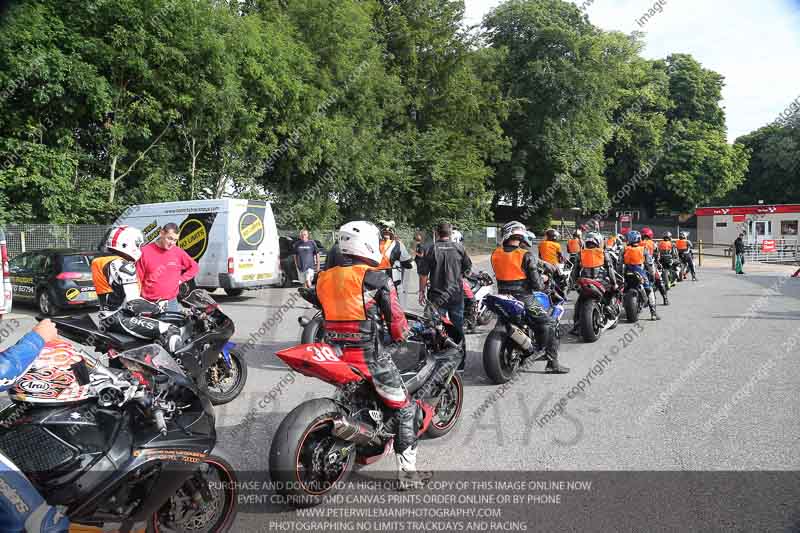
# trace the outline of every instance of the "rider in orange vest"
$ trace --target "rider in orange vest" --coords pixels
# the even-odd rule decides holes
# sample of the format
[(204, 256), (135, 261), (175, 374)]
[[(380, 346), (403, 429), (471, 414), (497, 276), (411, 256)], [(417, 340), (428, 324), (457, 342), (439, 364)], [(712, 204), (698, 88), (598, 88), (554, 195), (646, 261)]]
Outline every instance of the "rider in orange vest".
[(654, 278), (654, 270), (653, 259), (645, 247), (642, 246), (641, 235), (638, 231), (630, 231), (628, 234), (628, 246), (625, 251), (624, 256), (625, 271), (626, 275), (630, 273), (636, 273), (642, 276), (643, 280), (643, 285), (648, 297), (648, 305), (650, 309), (652, 320), (660, 320), (656, 312), (656, 305), (655, 298), (651, 283)]
[(697, 281), (695, 269), (693, 261), (693, 244), (688, 238), (688, 232), (680, 232), (679, 238), (675, 244), (681, 261), (687, 264), (689, 272), (691, 273), (693, 281)]
[[(346, 224), (339, 229), (338, 241), (341, 252), (350, 259), (349, 266), (336, 266), (319, 273), (315, 295), (324, 312), (326, 337), (330, 343), (341, 347), (348, 360), (371, 380), (384, 405), (394, 411), (398, 424), (394, 447), (398, 459), (401, 480), (420, 481), (431, 477), (429, 472), (416, 472), (417, 439), (416, 422), (418, 405), (410, 397), (400, 373), (391, 357), (409, 335), (410, 329), (398, 300), (395, 285), (385, 271), (375, 269), (381, 260), (379, 245), (380, 235), (378, 228), (369, 222), (357, 221)], [(385, 329), (395, 344), (389, 347), (381, 346), (379, 323), (385, 324)]]
[(394, 221), (381, 221), (382, 226), (380, 246), (381, 260), (377, 268), (382, 269), (387, 269), (392, 268), (390, 276), (394, 282), (402, 282), (403, 275), (402, 270), (412, 269), (413, 259), (402, 242), (395, 237)]
[[(579, 259), (575, 266), (575, 271), (579, 272), (579, 277), (594, 279), (602, 282), (613, 290), (617, 288), (615, 273), (615, 269), (613, 260), (603, 246), (603, 238), (601, 234), (597, 232), (589, 232), (586, 237), (584, 244), (584, 248), (579, 255)], [(573, 326), (569, 333), (577, 335), (579, 330), (579, 308), (576, 303), (575, 311), (573, 315)]]
[(556, 230), (552, 229), (548, 229), (545, 233), (545, 240), (540, 241), (538, 248), (539, 258), (544, 261), (552, 265), (556, 266), (564, 261), (561, 249), (561, 246), (558, 240), (560, 236)]
[[(539, 273), (539, 267), (543, 268), (552, 276), (558, 274), (554, 266), (536, 259), (524, 245), (530, 234), (522, 223), (513, 220), (502, 227), (502, 246), (495, 249), (491, 256), (491, 261), (500, 294), (508, 294), (525, 304), (529, 321), (534, 331), (537, 349), (544, 349), (548, 359), (546, 372), (562, 374), (569, 372), (569, 368), (558, 364), (558, 340), (556, 336), (554, 320), (547, 314), (534, 297), (533, 291), (543, 291), (544, 285)], [(526, 358), (534, 353), (525, 354)]]
[[(653, 239), (654, 234), (651, 228), (646, 227), (641, 230), (642, 240), (642, 245), (654, 259), (657, 257), (657, 249), (655, 241)], [(663, 305), (669, 305), (669, 301), (667, 293), (667, 286), (664, 282), (663, 275), (658, 264), (655, 264), (655, 285), (663, 299)]]

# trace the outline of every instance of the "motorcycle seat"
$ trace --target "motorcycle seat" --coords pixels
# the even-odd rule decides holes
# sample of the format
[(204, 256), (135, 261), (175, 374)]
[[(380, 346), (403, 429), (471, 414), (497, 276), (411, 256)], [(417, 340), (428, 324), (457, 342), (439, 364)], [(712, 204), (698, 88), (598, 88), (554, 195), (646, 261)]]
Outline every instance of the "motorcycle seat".
[(101, 331), (93, 318), (87, 313), (84, 314), (66, 317), (55, 317), (52, 320), (61, 336), (82, 344), (86, 342), (91, 337), (95, 338), (95, 345), (100, 344), (107, 344), (119, 350), (126, 350), (138, 346), (142, 344), (142, 340), (127, 334), (108, 331)]

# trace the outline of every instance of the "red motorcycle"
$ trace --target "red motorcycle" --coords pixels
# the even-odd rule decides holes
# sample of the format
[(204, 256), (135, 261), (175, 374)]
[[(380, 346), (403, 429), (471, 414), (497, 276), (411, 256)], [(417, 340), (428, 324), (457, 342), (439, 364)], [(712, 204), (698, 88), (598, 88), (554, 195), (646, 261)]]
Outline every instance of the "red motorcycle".
[[(363, 363), (352, 360), (336, 346), (323, 343), (312, 343), (295, 346), (275, 353), (291, 368), (304, 375), (317, 378), (334, 385), (337, 389), (334, 397), (308, 400), (294, 408), (281, 423), (274, 437), (270, 452), (270, 474), (279, 493), (283, 494), (292, 506), (305, 507), (319, 504), (348, 478), (356, 461), (362, 464), (373, 464), (391, 451), (397, 425), (391, 411), (384, 406), (375, 389)], [(406, 312), (412, 334), (405, 346), (394, 358), (410, 396), (418, 405), (416, 425), (420, 437), (438, 438), (450, 432), (460, 417), (463, 401), (463, 383), (456, 371), (464, 354), (447, 333), (448, 326), (438, 316), (428, 319)]]
[[(581, 277), (577, 282), (579, 296), (575, 306), (581, 336), (585, 342), (595, 342), (601, 333), (608, 329), (613, 329), (618, 324), (622, 308), (622, 298), (619, 290), (611, 290), (610, 286), (599, 280), (591, 278)], [(617, 275), (612, 269), (612, 275)]]

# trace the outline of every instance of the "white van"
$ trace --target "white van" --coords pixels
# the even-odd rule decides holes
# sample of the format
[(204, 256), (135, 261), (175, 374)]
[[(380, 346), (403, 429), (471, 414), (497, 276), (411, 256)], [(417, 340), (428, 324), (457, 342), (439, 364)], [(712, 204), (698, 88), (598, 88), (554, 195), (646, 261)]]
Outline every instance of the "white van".
[(116, 221), (115, 225), (129, 225), (142, 230), (146, 243), (154, 241), (165, 224), (172, 222), (179, 226), (179, 244), (199, 265), (199, 272), (194, 281), (197, 287), (209, 289), (223, 288), (229, 295), (236, 296), (247, 290), (280, 284), (279, 242), (277, 229), (270, 202), (242, 199), (213, 199), (136, 205), (128, 208)]

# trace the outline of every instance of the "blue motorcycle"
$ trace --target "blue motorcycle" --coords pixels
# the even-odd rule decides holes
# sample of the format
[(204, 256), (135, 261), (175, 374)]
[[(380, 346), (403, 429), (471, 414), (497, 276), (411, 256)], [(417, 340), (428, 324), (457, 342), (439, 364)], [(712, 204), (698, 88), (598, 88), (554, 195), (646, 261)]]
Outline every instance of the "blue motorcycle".
[[(486, 372), (491, 381), (496, 384), (507, 383), (514, 375), (527, 354), (534, 353), (534, 333), (525, 304), (509, 295), (486, 295), (485, 300), (487, 308), (497, 315), (496, 325), (486, 338), (483, 349), (483, 361)], [(541, 306), (556, 322), (555, 335), (560, 339), (560, 321), (564, 314), (564, 302), (553, 290), (546, 292), (533, 292), (534, 296)], [(541, 355), (535, 360), (543, 360), (547, 356)]]

